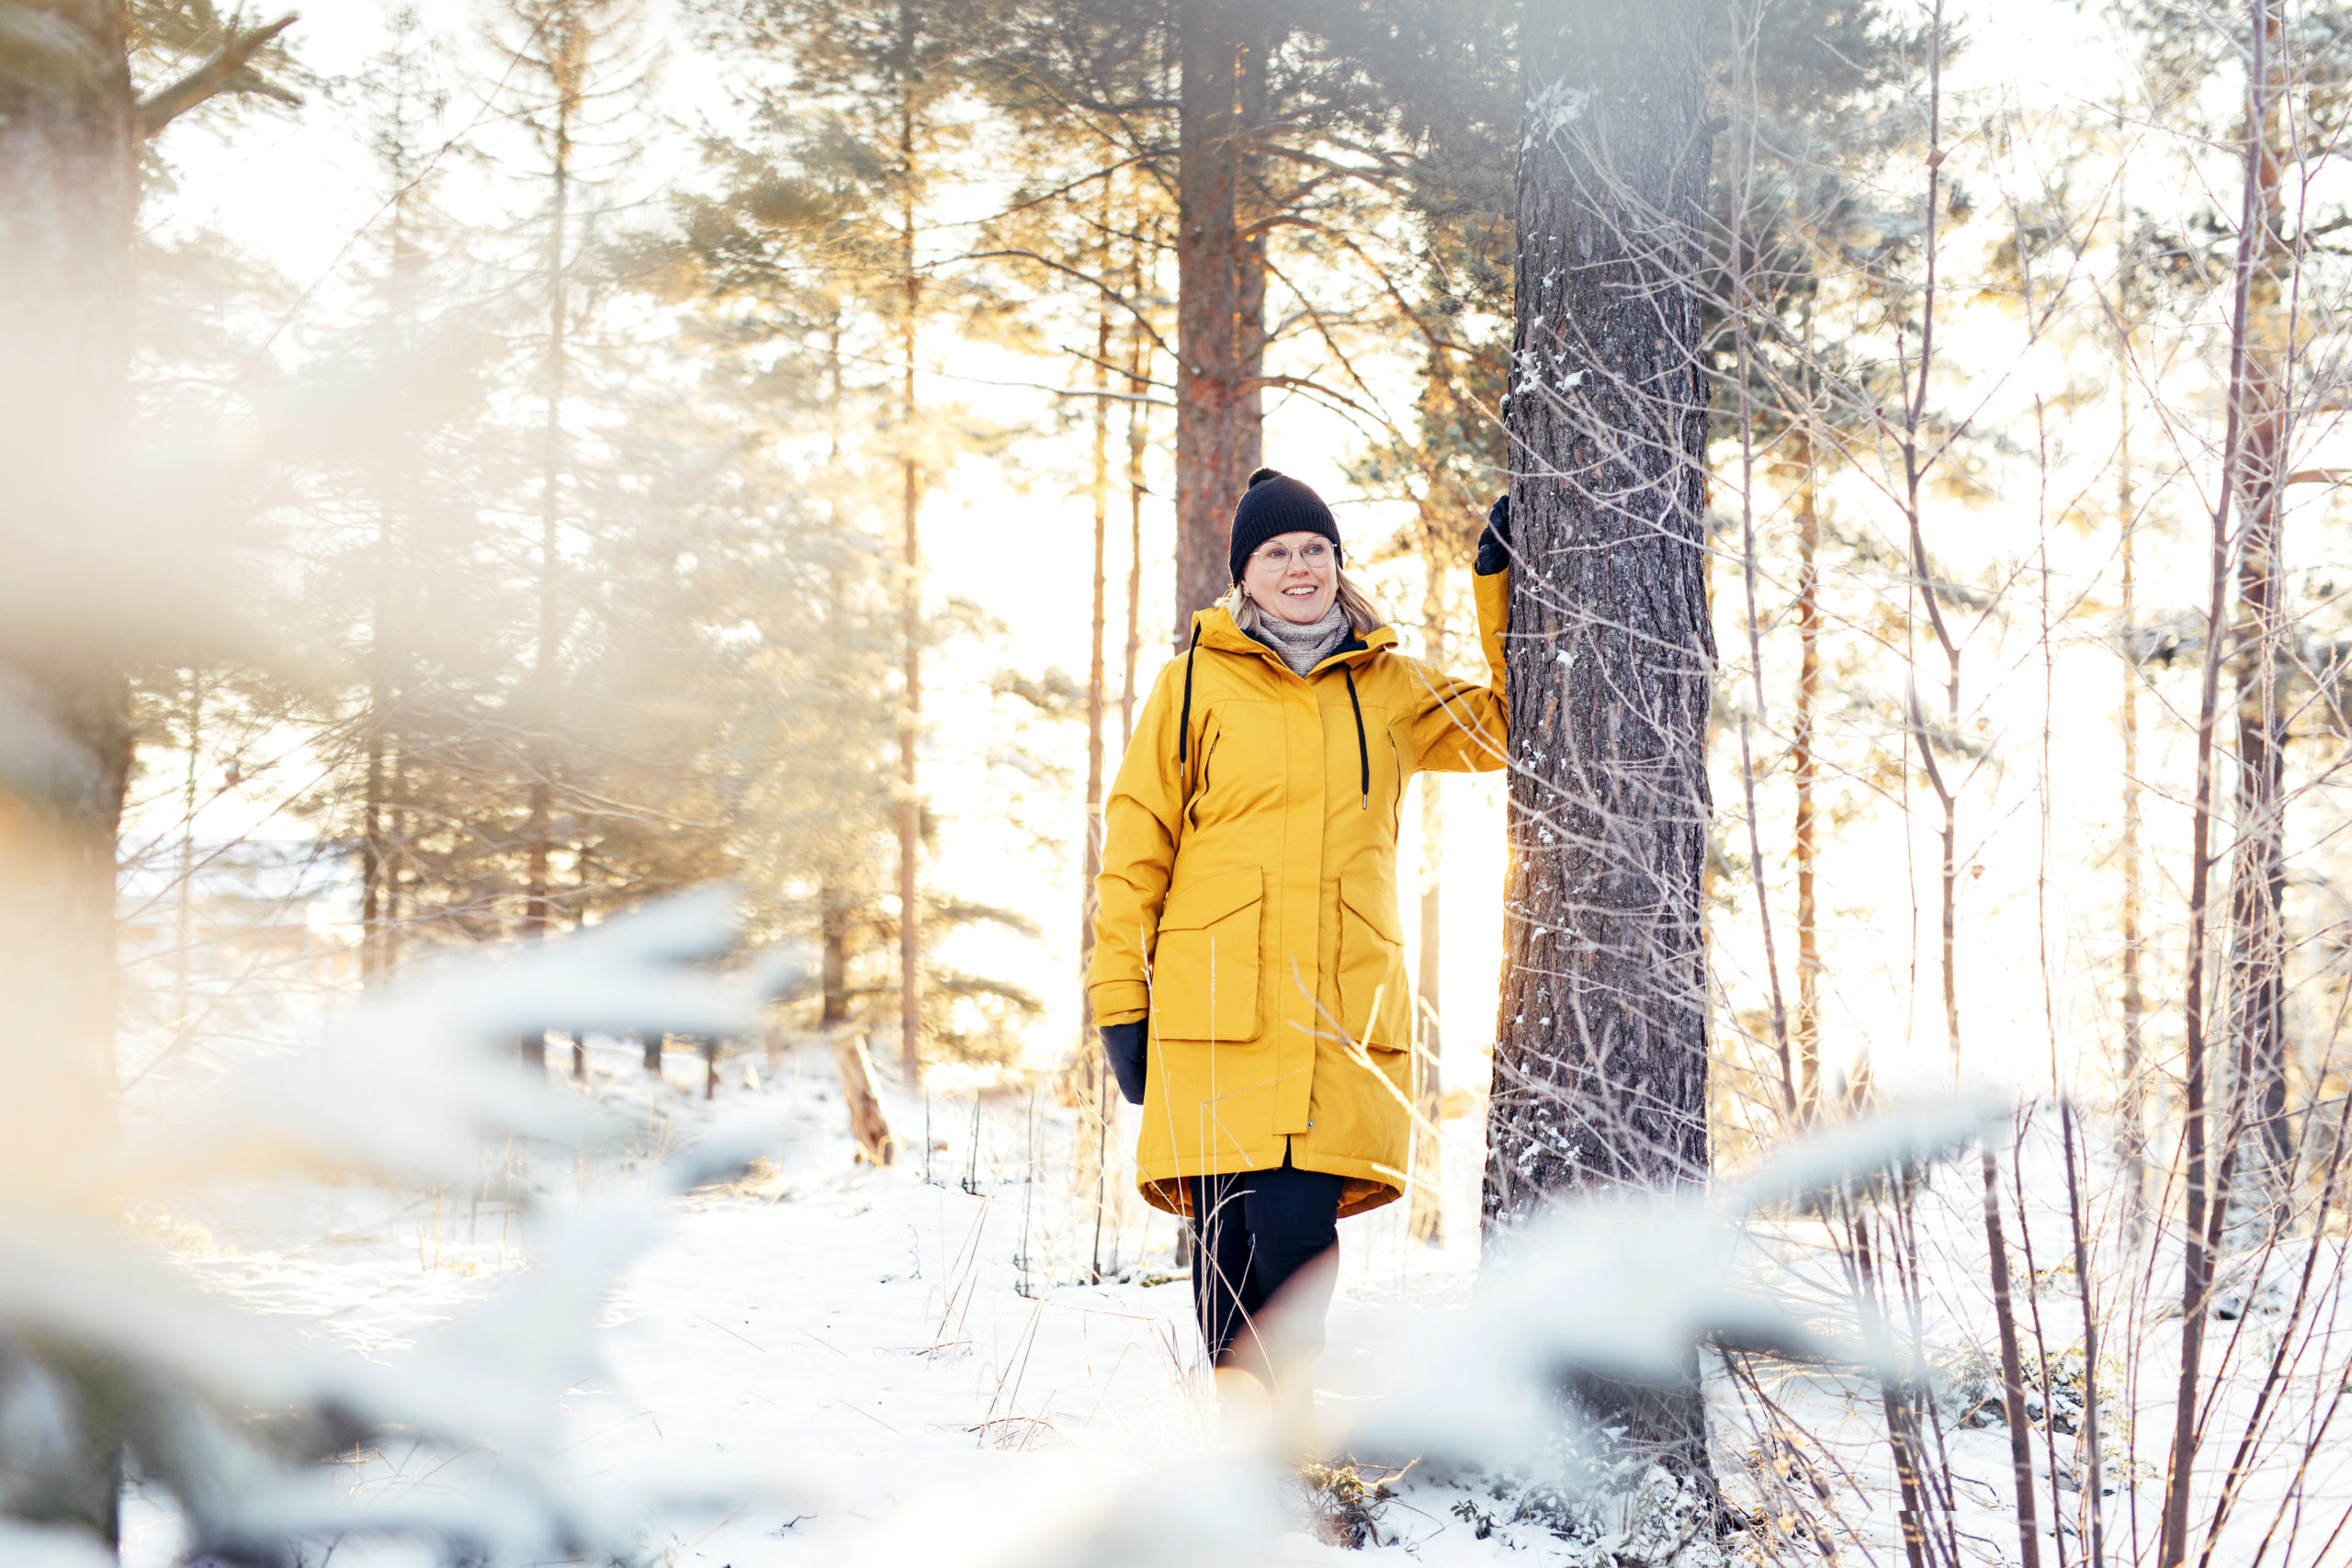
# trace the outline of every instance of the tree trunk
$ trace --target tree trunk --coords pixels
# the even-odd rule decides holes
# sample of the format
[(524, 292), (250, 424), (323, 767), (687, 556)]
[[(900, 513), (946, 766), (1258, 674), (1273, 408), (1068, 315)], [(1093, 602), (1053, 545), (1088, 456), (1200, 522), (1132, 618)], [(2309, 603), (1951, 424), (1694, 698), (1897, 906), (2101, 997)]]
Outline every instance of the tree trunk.
[(1988, 1142), (1980, 1150), (1983, 1222), (1985, 1233), (2002, 1374), (2005, 1416), (2011, 1455), (2013, 1498), (2022, 1568), (2040, 1568), (2031, 1447), (2032, 1430), (2025, 1398), (2020, 1348), (2004, 1230), (2001, 1221), (1996, 1157)]
[(172, 1032), (174, 1048), (183, 1045), (193, 1030), (192, 971), (194, 879), (196, 865), (196, 829), (205, 694), (202, 671), (193, 666), (187, 671), (183, 720), (185, 752), (182, 799), (183, 816), (180, 839), (174, 941), (175, 993)]
[[(1130, 323), (1127, 373), (1126, 477), (1129, 517), (1128, 568), (1125, 584), (1125, 607), (1120, 714), (1122, 750), (1132, 734), (1138, 677), (1143, 540), (1142, 517), (1146, 491), (1145, 462), (1148, 443), (1148, 342), (1141, 321)], [(1145, 244), (1139, 238), (1130, 276), (1130, 298), (1140, 306), (1145, 278)]]
[(820, 883), (819, 891), (820, 943), (820, 1027), (832, 1028), (849, 1021), (848, 945), (851, 908), (851, 898), (840, 884), (829, 878)]
[(1815, 454), (1809, 434), (1800, 432), (1790, 460), (1799, 470), (1795, 504), (1799, 553), (1795, 613), (1801, 652), (1791, 758), (1795, 796), (1793, 851), (1795, 863), (1798, 1003), (1794, 1021), (1798, 1109), (1801, 1119), (1810, 1122), (1818, 1112), (1820, 1083), (1819, 953), (1817, 903), (1817, 829), (1815, 728), (1820, 683), (1819, 525)]
[(2240, 1210), (2268, 1233), (2286, 1218), (2296, 1153), (2286, 1107), (2284, 785), (2287, 722), (2278, 690), (2280, 651), (2287, 626), (2281, 534), (2282, 468), (2290, 423), (2283, 299), (2293, 260), (2283, 242), (2282, 169), (2287, 84), (2279, 19), (2272, 0), (2256, 0), (2253, 23), (2267, 31), (2267, 75), (2253, 130), (2259, 139), (2257, 254), (2250, 284), (2247, 326), (2246, 428), (2240, 484), (2243, 513), (2237, 570), (2239, 614), (2233, 651), (2237, 757), (2237, 833), (2231, 879), (2230, 953), (2233, 1121), (2246, 1130), (2233, 1163)]
[[(1421, 862), (1415, 1032), (1414, 1118), (1410, 1162), (1410, 1201), (1407, 1230), (1411, 1239), (1434, 1247), (1443, 1247), (1442, 1111), (1442, 798), (1439, 775), (1429, 773), (1421, 777)], [(1422, 539), (1424, 558), (1424, 654), (1430, 665), (1442, 671), (1448, 660), (1442, 558), (1448, 540), (1431, 518), (1425, 517)]]
[(1264, 272), (1262, 230), (1244, 230), (1255, 190), (1254, 115), (1263, 113), (1264, 23), (1250, 0), (1179, 0), (1178, 38), (1182, 75), (1179, 136), (1177, 455), (1176, 636), (1184, 637), (1193, 612), (1207, 606), (1228, 587), (1227, 558), (1231, 509), (1262, 455), (1260, 372), (1262, 365)]
[[(922, 623), (919, 523), (920, 471), (910, 450), (901, 457), (902, 555), (901, 601), (903, 679), (899, 721), (900, 750), (897, 821), (899, 919), (901, 1071), (910, 1089), (921, 1080), (922, 930), (920, 904), (921, 806), (918, 773), (921, 704), (921, 654)], [(914, 111), (903, 91), (900, 103), (901, 207), (899, 335), (902, 374), (901, 441), (912, 443), (916, 416), (916, 345), (922, 276), (917, 270), (915, 214), (913, 207)], [(912, 25), (902, 9), (902, 24)]]
[[(367, 709), (367, 765), (362, 828), (361, 971), (363, 987), (372, 988), (389, 976), (394, 964), (397, 897), (394, 848), (399, 817), (392, 799), (401, 773), (393, 714), (401, 685), (391, 629), (407, 608), (403, 525), (420, 454), (402, 430), (398, 447), (386, 457), (372, 569)], [(423, 161), (406, 142), (412, 124), (397, 98), (390, 126), (384, 134), (388, 169), (396, 186), (388, 215), (390, 253), (389, 348), (402, 358), (418, 352), (415, 309), (427, 254), (415, 237), (410, 209), (422, 187)]]
[(0, 992), (8, 998), (10, 1021), (0, 1053), (0, 1187), (19, 1197), (46, 1192), (113, 1128), (116, 835), (134, 746), (120, 656), (71, 604), (51, 597), (78, 569), (56, 554), (66, 537), (120, 519), (78, 517), (105, 445), (119, 437), (131, 302), (128, 249), (136, 198), (137, 147), (120, 6), (97, 0), (69, 0), (31, 13), (52, 30), (57, 59), (21, 55), (0, 79), (0, 429), (7, 436), (8, 501), (0, 521), (9, 581), (0, 593), (0, 718), (11, 736), (41, 738), (43, 749), (0, 771)]
[[(1097, 878), (1102, 868), (1107, 693), (1107, 550), (1110, 479), (1108, 397), (1094, 398), (1091, 487), (1092, 554), (1091, 643), (1087, 700), (1087, 778), (1084, 803), (1079, 965), (1080, 1039), (1067, 1080), (1075, 1099), (1074, 1174), (1077, 1191), (1089, 1193), (1097, 1216), (1090, 1278), (1100, 1281), (1100, 1219), (1105, 1197), (1105, 1129), (1110, 1107), (1107, 1064), (1094, 1038), (1091, 1010), (1084, 982), (1092, 953)], [(1093, 379), (1098, 394), (1108, 390), (1108, 363), (1113, 324), (1106, 306), (1098, 310)], [(1107, 231), (1110, 217), (1106, 197), (1103, 222)]]
[(2265, 136), (2271, 82), (2268, 62), (2276, 40), (2269, 0), (2251, 0), (2251, 64), (2239, 237), (2233, 265), (2224, 438), (2210, 545), (2206, 646), (2200, 666), (2181, 1011), (2184, 1035), (2180, 1342), (2157, 1559), (2158, 1568), (2181, 1568), (2188, 1547), (2190, 1505), (2203, 1400), (2202, 1353), (2220, 1228), (2227, 1207), (2232, 1159), (2223, 1152), (2217, 1162), (2209, 1092), (2206, 948), (2211, 930), (2210, 904), (2221, 673), (2224, 659), (2226, 599), (2233, 547), (2230, 511), (2245, 488), (2248, 436), (2262, 410), (2252, 321), (2256, 275), (2267, 258), (2265, 188), (2276, 173)]
[[(559, 67), (551, 169), (553, 190), (546, 282), (548, 296), (548, 346), (544, 369), (546, 412), (542, 439), (541, 512), (534, 676), (535, 708), (526, 836), (528, 864), (523, 933), (527, 940), (543, 940), (550, 924), (551, 795), (552, 747), (548, 734), (553, 711), (560, 618), (558, 603), (562, 492), (566, 449), (560, 415), (569, 380), (566, 247), (570, 175), (570, 113), (579, 85), (563, 77)], [(556, 49), (550, 56), (560, 62), (572, 59), (571, 50)]]
[[(578, 71), (581, 51), (571, 33), (583, 25), (567, 10), (550, 18), (560, 36), (548, 41), (554, 98), (550, 167), (552, 192), (547, 272), (547, 350), (544, 367), (546, 412), (542, 438), (541, 504), (537, 599), (526, 835), (526, 891), (521, 933), (526, 942), (544, 941), (551, 921), (552, 775), (555, 761), (551, 732), (557, 680), (561, 495), (566, 453), (561, 417), (569, 380), (567, 241), (571, 116), (582, 86)], [(543, 1069), (546, 1058), (545, 1033), (533, 1030), (521, 1043), (526, 1064)]]
[[(1518, 179), (1516, 330), (1509, 425), (1515, 552), (1508, 679), (1512, 733), (1507, 947), (1481, 1213), (1492, 1238), (1555, 1193), (1697, 1184), (1707, 1173), (1707, 1038), (1702, 887), (1710, 801), (1703, 750), (1714, 657), (1706, 598), (1702, 523), (1708, 389), (1699, 357), (1702, 200), (1708, 162), (1698, 0), (1627, 7), (1600, 0), (1555, 0), (1531, 8), (1521, 39), (1526, 141)], [(1713, 1492), (1695, 1351), (1688, 1382), (1662, 1388), (1589, 1387), (1583, 1398), (1634, 1449)]]
[[(96, 560), (127, 542), (91, 536), (123, 521), (91, 510), (92, 481), (120, 434), (130, 306), (129, 244), (136, 201), (138, 152), (121, 6), (102, 0), (65, 0), (16, 12), (24, 20), (0, 82), (0, 448), (8, 479), (0, 528), (0, 724), (15, 751), (0, 770), (0, 995), (6, 998), (9, 1027), (0, 1040), (0, 1187), (16, 1203), (85, 1206), (105, 1201), (67, 1183), (114, 1130), (116, 836), (133, 747), (123, 653), (100, 632), (103, 590), (66, 549)], [(74, 1453), (74, 1474), (59, 1478), (48, 1506), (111, 1545), (118, 1534), (119, 1425), (107, 1411), (122, 1397), (97, 1376), (85, 1383), (58, 1358), (74, 1389), (57, 1445)]]
[(897, 1146), (875, 1087), (865, 1031), (852, 1028), (832, 1032), (831, 1047), (842, 1085), (844, 1102), (856, 1148), (855, 1160), (877, 1167), (893, 1164)]
[(2136, 596), (2137, 507), (2131, 449), (2132, 411), (2130, 397), (2130, 279), (2128, 211), (2118, 190), (2117, 375), (2119, 411), (2118, 486), (2120, 579), (2122, 794), (2120, 930), (2121, 942), (2121, 1035), (2116, 1102), (2117, 1142), (2126, 1233), (2134, 1245), (2142, 1238), (2146, 1217), (2143, 1097), (2144, 1001), (2138, 692), (2142, 681)]

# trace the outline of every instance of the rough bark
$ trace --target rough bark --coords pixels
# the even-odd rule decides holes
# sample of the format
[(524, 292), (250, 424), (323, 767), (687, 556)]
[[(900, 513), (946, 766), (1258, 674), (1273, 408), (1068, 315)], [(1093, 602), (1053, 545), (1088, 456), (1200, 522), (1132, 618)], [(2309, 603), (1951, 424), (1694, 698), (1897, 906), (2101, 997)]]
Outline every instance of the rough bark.
[(127, 254), (135, 199), (136, 136), (119, 7), (94, 0), (44, 6), (59, 59), (16, 58), (0, 76), (0, 411), (12, 460), (0, 517), (10, 580), (0, 594), (0, 716), (19, 748), (0, 774), (0, 993), (9, 997), (10, 1029), (1, 1045), (0, 1173), (17, 1196), (40, 1191), (111, 1123), (115, 832), (132, 753), (128, 694), (95, 604), (87, 619), (51, 596), (90, 569), (68, 556), (69, 538), (91, 525), (73, 514), (87, 503), (87, 469), (118, 431), (131, 294)]
[[(2119, 434), (2117, 502), (2120, 531), (2121, 675), (2122, 813), (2120, 845), (2121, 1036), (2116, 1101), (2117, 1144), (2126, 1233), (2136, 1245), (2146, 1222), (2143, 1097), (2144, 1021), (2140, 739), (2138, 693), (2141, 682), (2136, 575), (2137, 504), (2131, 448), (2132, 412), (2130, 397), (2130, 272), (2128, 260), (2119, 262), (2117, 311)], [(2126, 209), (2118, 192), (2119, 252), (2129, 243), (2121, 231)]]
[(849, 1021), (848, 945), (854, 901), (846, 889), (837, 881), (828, 877), (820, 884), (820, 1026), (831, 1029)]
[(2011, 1455), (2013, 1495), (2022, 1568), (2040, 1568), (2031, 1448), (2032, 1428), (2026, 1404), (2018, 1332), (2014, 1308), (2010, 1271), (2000, 1213), (1995, 1156), (1989, 1144), (1981, 1150), (1982, 1205), (2001, 1361), (2005, 1416)]
[[(526, 883), (521, 934), (526, 942), (543, 941), (551, 923), (550, 880), (554, 833), (552, 780), (557, 757), (552, 733), (558, 674), (562, 504), (568, 450), (561, 417), (570, 382), (568, 232), (573, 119), (585, 82), (581, 69), (585, 27), (568, 9), (553, 17), (547, 50), (552, 96), (548, 147), (551, 203), (545, 278), (547, 320), (542, 389), (546, 406), (541, 445), (540, 531), (527, 799), (526, 830)], [(526, 1034), (520, 1048), (526, 1065), (544, 1067), (546, 1045), (542, 1032)]]
[(1819, 1003), (1820, 960), (1817, 908), (1817, 830), (1815, 727), (1821, 679), (1818, 545), (1819, 526), (1814, 453), (1809, 433), (1799, 433), (1791, 462), (1800, 468), (1795, 504), (1799, 550), (1798, 578), (1794, 611), (1801, 649), (1796, 707), (1791, 743), (1791, 762), (1795, 795), (1793, 846), (1795, 864), (1798, 1005), (1793, 1021), (1799, 1116), (1809, 1122), (1818, 1111), (1821, 1038)]
[[(119, 434), (130, 300), (128, 251), (136, 196), (137, 133), (119, 6), (102, 0), (64, 0), (29, 11), (43, 26), (0, 60), (0, 404), (7, 480), (0, 514), (0, 731), (10, 739), (0, 773), (0, 995), (7, 998), (8, 1029), (0, 1038), (0, 1186), (17, 1204), (96, 1205), (107, 1200), (72, 1183), (94, 1146), (113, 1135), (116, 833), (133, 750), (120, 626), (107, 533), (125, 521), (92, 511), (92, 479)], [(44, 1507), (111, 1542), (117, 1537), (120, 1404), (99, 1370), (81, 1380), (68, 1355), (49, 1357), (75, 1390), (60, 1415), (61, 1473)]]
[(874, 1085), (865, 1032), (851, 1027), (832, 1032), (831, 1046), (842, 1082), (844, 1100), (859, 1161), (877, 1166), (893, 1164), (897, 1146)]
[(1125, 592), (1125, 640), (1123, 649), (1120, 706), (1120, 728), (1122, 750), (1132, 735), (1140, 656), (1143, 502), (1146, 494), (1145, 460), (1148, 435), (1147, 405), (1143, 400), (1148, 388), (1145, 374), (1146, 341), (1139, 324), (1131, 331), (1127, 390), (1133, 400), (1127, 405), (1128, 566)]
[(2248, 299), (2245, 445), (2241, 473), (2241, 525), (2237, 570), (2239, 615), (2233, 640), (2233, 679), (2237, 744), (2236, 833), (2231, 883), (2229, 966), (2234, 1122), (2247, 1129), (2234, 1162), (2240, 1206), (2267, 1232), (2284, 1221), (2296, 1156), (2286, 1107), (2284, 782), (2288, 722), (2278, 692), (2280, 652), (2286, 631), (2281, 503), (2290, 414), (2286, 379), (2285, 283), (2293, 260), (2282, 240), (2286, 79), (2276, 0), (2257, 0), (2250, 24), (2267, 33), (2267, 78), (2251, 106), (2258, 228)]
[[(1100, 1280), (1101, 1215), (1105, 1198), (1106, 1126), (1110, 1105), (1107, 1064), (1094, 1036), (1091, 1002), (1084, 985), (1092, 954), (1097, 878), (1102, 869), (1105, 765), (1108, 580), (1107, 575), (1110, 472), (1108, 398), (1098, 395), (1093, 401), (1091, 498), (1092, 517), (1091, 649), (1087, 694), (1087, 778), (1084, 802), (1079, 964), (1079, 1043), (1066, 1079), (1076, 1113), (1072, 1159), (1078, 1191), (1091, 1194), (1097, 1216), (1090, 1279)], [(1093, 377), (1098, 393), (1106, 390), (1113, 324), (1107, 308), (1098, 310)]]
[[(922, 926), (919, 890), (922, 811), (918, 771), (922, 687), (921, 646), (922, 629), (919, 521), (922, 474), (911, 453), (901, 457), (902, 562), (901, 596), (902, 670), (897, 814), (901, 1073), (910, 1088), (921, 1080)], [(914, 109), (902, 86), (899, 113), (900, 175), (903, 181), (900, 202), (899, 346), (901, 359), (902, 440), (912, 443), (917, 416), (916, 349), (922, 283), (916, 257), (916, 223), (911, 186), (915, 155)], [(902, 11), (902, 26), (912, 26)]]
[[(1703, 751), (1714, 657), (1705, 590), (1702, 524), (1707, 387), (1699, 357), (1702, 198), (1708, 162), (1698, 0), (1625, 7), (1596, 0), (1554, 0), (1530, 8), (1521, 39), (1526, 139), (1519, 175), (1516, 326), (1509, 425), (1515, 555), (1508, 682), (1511, 717), (1508, 929), (1482, 1213), (1491, 1237), (1554, 1194), (1692, 1184), (1706, 1174), (1707, 1039), (1702, 883), (1710, 800)], [(1597, 1414), (1675, 1472), (1711, 1483), (1695, 1356), (1689, 1382), (1661, 1389), (1585, 1389)]]
[(2183, 1207), (2179, 1353), (2158, 1551), (2157, 1568), (2177, 1568), (2185, 1561), (2202, 1397), (2201, 1359), (2221, 1219), (2226, 1209), (2230, 1162), (2225, 1154), (2214, 1168), (2209, 1093), (2206, 946), (2211, 931), (2210, 905), (2220, 689), (2225, 637), (2222, 632), (2232, 556), (2231, 509), (2242, 486), (2249, 417), (2256, 405), (2249, 326), (2250, 300), (2260, 255), (2261, 191), (2267, 157), (2263, 137), (2271, 36), (2267, 0), (2251, 0), (2252, 63), (2240, 231), (2233, 267), (2225, 427), (2210, 546), (2206, 649), (2200, 667), (2183, 989)]
[(1181, 639), (1193, 612), (1207, 605), (1227, 588), (1227, 550), (1231, 508), (1262, 456), (1260, 375), (1263, 348), (1264, 265), (1262, 233), (1248, 224), (1255, 182), (1252, 141), (1264, 97), (1264, 25), (1260, 7), (1244, 0), (1178, 0), (1178, 41), (1182, 74), (1179, 130), (1177, 456), (1176, 632)]
[[(1143, 506), (1147, 492), (1146, 458), (1148, 449), (1152, 339), (1141, 316), (1132, 316), (1127, 323), (1125, 373), (1127, 531), (1128, 536), (1120, 704), (1120, 732), (1122, 751), (1132, 734), (1139, 673), (1143, 550)], [(1127, 298), (1137, 302), (1146, 298), (1148, 285), (1156, 289), (1161, 219), (1147, 218), (1143, 186), (1138, 183), (1129, 221), (1135, 238), (1128, 247)]]
[[(1432, 1247), (1443, 1247), (1442, 1109), (1442, 800), (1440, 776), (1431, 773), (1421, 776), (1421, 854), (1415, 1032), (1414, 1116), (1410, 1161), (1411, 1193), (1407, 1229), (1412, 1240)], [(1448, 658), (1442, 554), (1448, 542), (1444, 532), (1425, 515), (1423, 536), (1425, 655), (1433, 668), (1445, 669)]]

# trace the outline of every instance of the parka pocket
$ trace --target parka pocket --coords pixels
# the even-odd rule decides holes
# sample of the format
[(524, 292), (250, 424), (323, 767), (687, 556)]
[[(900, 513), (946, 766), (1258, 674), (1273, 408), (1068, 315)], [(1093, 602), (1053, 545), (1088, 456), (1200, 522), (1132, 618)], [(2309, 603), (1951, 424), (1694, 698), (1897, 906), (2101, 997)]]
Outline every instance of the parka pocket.
[(1253, 867), (1214, 876), (1171, 890), (1162, 912), (1153, 963), (1152, 998), (1156, 1036), (1164, 1040), (1238, 1043), (1259, 1036), (1260, 928), (1263, 892), (1262, 872)]
[(1404, 943), (1390, 885), (1371, 879), (1342, 879), (1339, 892), (1341, 909), (1338, 958), (1338, 987), (1342, 1025), (1350, 1040), (1372, 1049), (1404, 1050), (1410, 1044), (1410, 995), (1403, 960)]

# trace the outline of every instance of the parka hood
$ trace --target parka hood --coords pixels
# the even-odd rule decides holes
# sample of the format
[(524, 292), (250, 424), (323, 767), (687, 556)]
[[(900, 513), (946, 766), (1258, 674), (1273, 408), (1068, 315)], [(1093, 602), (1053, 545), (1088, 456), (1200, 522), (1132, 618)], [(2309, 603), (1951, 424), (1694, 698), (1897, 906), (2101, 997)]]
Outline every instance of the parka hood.
[[(1262, 656), (1287, 675), (1292, 672), (1272, 648), (1242, 630), (1221, 603), (1194, 613), (1186, 643), (1188, 648), (1197, 639), (1198, 648), (1236, 654)], [(1315, 669), (1319, 671), (1337, 660), (1358, 666), (1374, 654), (1395, 648), (1399, 639), (1392, 626), (1382, 626), (1361, 637), (1351, 637)]]

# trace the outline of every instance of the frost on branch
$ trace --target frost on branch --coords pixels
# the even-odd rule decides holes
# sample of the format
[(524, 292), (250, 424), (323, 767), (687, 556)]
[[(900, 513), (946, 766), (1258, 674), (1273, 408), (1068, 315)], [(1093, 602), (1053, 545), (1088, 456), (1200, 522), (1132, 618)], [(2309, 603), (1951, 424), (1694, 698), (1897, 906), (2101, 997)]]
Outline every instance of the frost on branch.
[[(65, 1520), (110, 1535), (122, 1473), (118, 1453), (180, 1505), (194, 1549), (235, 1562), (282, 1562), (296, 1541), (376, 1534), (424, 1539), (480, 1560), (628, 1553), (648, 1511), (664, 1499), (647, 1486), (571, 1487), (554, 1467), (559, 1398), (594, 1371), (593, 1319), (616, 1276), (662, 1234), (659, 1192), (708, 1164), (692, 1149), (648, 1191), (599, 1200), (552, 1224), (533, 1270), (515, 1286), (395, 1366), (318, 1351), (265, 1319), (198, 1293), (122, 1227), (62, 1201), (0, 1209), (0, 1516), (32, 1524)], [(784, 976), (718, 965), (735, 941), (731, 896), (716, 890), (676, 899), (517, 956), (452, 964), (358, 1011), (322, 1050), (258, 1064), (130, 1143), (94, 1152), (74, 1190), (119, 1201), (159, 1182), (275, 1174), (285, 1170), (451, 1184), (470, 1180), (483, 1139), (520, 1138), (583, 1151), (617, 1129), (590, 1106), (515, 1068), (513, 1041), (555, 1018), (605, 1028), (742, 1032)], [(435, 1486), (361, 1501), (321, 1461), (391, 1438), (453, 1460)]]

